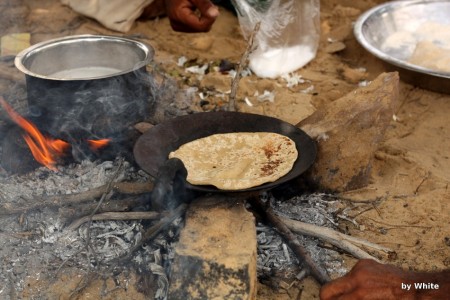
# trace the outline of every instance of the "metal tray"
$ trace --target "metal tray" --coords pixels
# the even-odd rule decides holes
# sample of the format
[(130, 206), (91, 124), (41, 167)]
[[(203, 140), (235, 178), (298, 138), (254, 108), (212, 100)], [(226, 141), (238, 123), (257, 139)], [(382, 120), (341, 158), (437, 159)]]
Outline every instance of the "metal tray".
[[(445, 93), (450, 93), (450, 72), (446, 72), (430, 69), (408, 62), (408, 59), (414, 50), (417, 42), (427, 38), (418, 33), (421, 26), (432, 24), (437, 24), (450, 31), (450, 1), (440, 0), (422, 0), (418, 1), (393, 1), (374, 7), (360, 16), (354, 26), (354, 34), (358, 42), (369, 52), (384, 62), (388, 70), (393, 71), (398, 71), (402, 80), (417, 86), (434, 91)], [(438, 34), (433, 34), (433, 43), (441, 43), (446, 45), (450, 45), (450, 41), (444, 37), (450, 36), (450, 32), (445, 31)], [(398, 35), (397, 43), (387, 43), (394, 34)]]

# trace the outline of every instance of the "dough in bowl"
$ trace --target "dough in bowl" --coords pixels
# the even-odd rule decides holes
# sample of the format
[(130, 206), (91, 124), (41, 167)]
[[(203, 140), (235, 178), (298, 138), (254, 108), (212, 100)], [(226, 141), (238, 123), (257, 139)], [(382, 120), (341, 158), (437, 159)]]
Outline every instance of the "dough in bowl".
[(169, 158), (179, 158), (184, 164), (188, 172), (187, 181), (194, 185), (212, 185), (223, 190), (237, 190), (251, 188), (269, 182), (275, 181), (288, 173), (292, 168), (298, 156), (295, 142), (288, 137), (280, 134), (269, 132), (238, 132), (236, 133), (215, 134), (189, 142), (169, 154)]
[(432, 42), (426, 41), (422, 41), (417, 44), (416, 48), (409, 60), (411, 63), (433, 70), (443, 72), (450, 72), (450, 49), (438, 46)]

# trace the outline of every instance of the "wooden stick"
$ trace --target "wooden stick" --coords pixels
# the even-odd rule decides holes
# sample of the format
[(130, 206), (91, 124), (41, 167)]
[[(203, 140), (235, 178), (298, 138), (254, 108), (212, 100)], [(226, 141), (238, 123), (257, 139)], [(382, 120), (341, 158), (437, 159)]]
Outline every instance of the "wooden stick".
[(104, 201), (108, 196), (113, 188), (114, 183), (119, 173), (122, 169), (123, 165), (123, 158), (119, 164), (116, 170), (108, 183), (105, 188), (105, 190), (93, 211), (91, 213), (88, 217), (87, 224), (88, 222), (85, 241), (85, 246), (87, 257), (88, 275), (91, 267), (90, 256), (91, 252), (88, 250), (91, 249), (93, 255), (97, 265), (98, 265), (98, 261), (96, 253), (91, 243), (91, 225), (93, 216), (97, 213), (98, 209), (100, 208)]
[[(109, 266), (104, 270), (102, 270), (102, 274), (110, 274), (118, 265), (131, 257), (137, 249), (138, 250), (144, 243), (148, 242), (157, 236), (158, 232), (159, 233), (177, 218), (185, 214), (188, 206), (183, 203), (176, 208), (154, 225), (145, 231), (141, 240), (137, 244), (133, 246), (124, 254), (108, 262)], [(99, 277), (99, 273), (88, 270), (87, 274), (83, 278), (80, 282), (78, 287), (70, 294), (69, 299), (75, 298), (91, 284), (93, 280)]]
[[(136, 208), (140, 207), (144, 207), (149, 204), (149, 200), (145, 196), (134, 195), (124, 198), (120, 197), (116, 199), (105, 202), (99, 210), (98, 213), (115, 212), (129, 212)], [(69, 223), (75, 220), (87, 215), (94, 209), (96, 205), (96, 201), (90, 201), (92, 202), (83, 203), (75, 206), (69, 207), (59, 207), (58, 212), (61, 217), (68, 220)]]
[(372, 259), (380, 262), (379, 260), (360, 248), (353, 244), (357, 244), (369, 247), (373, 249), (387, 253), (392, 252), (391, 249), (369, 242), (365, 240), (350, 236), (344, 234), (326, 227), (322, 227), (290, 219), (282, 216), (278, 216), (283, 223), (285, 223), (288, 228), (297, 233), (315, 237), (325, 241), (349, 253), (359, 259)]
[[(166, 214), (150, 211), (146, 212), (106, 212), (98, 214), (92, 216), (92, 221), (111, 220), (154, 220), (160, 218)], [(85, 216), (71, 223), (67, 228), (67, 230), (74, 230), (83, 224), (89, 221), (89, 216)]]
[(318, 266), (312, 259), (306, 250), (300, 243), (297, 238), (280, 218), (276, 215), (271, 207), (266, 207), (258, 197), (253, 197), (250, 202), (256, 205), (259, 212), (273, 225), (288, 244), (292, 250), (299, 258), (300, 262), (304, 262), (305, 267), (314, 278), (322, 285), (327, 283), (331, 281), (331, 279), (324, 269)]
[(149, 242), (153, 239), (165, 228), (169, 225), (176, 219), (184, 215), (187, 209), (188, 205), (184, 203), (179, 205), (176, 209), (172, 211), (159, 221), (151, 227), (149, 228), (143, 233), (142, 238), (137, 244), (132, 247), (123, 255), (117, 258), (110, 262), (111, 266), (110, 268), (114, 268), (119, 262), (128, 258), (145, 243)]
[[(91, 280), (87, 280), (97, 276), (92, 270), (93, 267), (91, 263), (91, 253), (93, 256), (95, 261), (95, 265), (98, 266), (99, 262), (97, 258), (97, 255), (95, 250), (91, 243), (91, 225), (93, 217), (96, 213), (104, 201), (108, 196), (113, 188), (114, 182), (122, 168), (123, 164), (123, 160), (121, 160), (119, 165), (108, 183), (105, 187), (104, 191), (99, 201), (95, 208), (87, 218), (87, 228), (85, 240), (85, 246), (87, 263), (87, 267), (86, 274), (82, 282), (83, 284), (75, 289), (70, 295), (70, 299), (76, 294), (85, 289), (89, 284)], [(92, 277), (93, 272), (95, 275)]]
[(233, 78), (231, 86), (231, 90), (229, 98), (229, 102), (228, 111), (237, 111), (236, 102), (236, 97), (240, 79), (242, 71), (247, 62), (249, 56), (255, 49), (253, 45), (254, 41), (254, 38), (259, 30), (260, 26), (260, 21), (255, 26), (249, 38), (248, 42), (247, 47), (241, 58), (237, 68), (235, 77)]
[[(108, 184), (86, 191), (74, 194), (60, 195), (49, 196), (45, 198), (35, 198), (33, 204), (27, 206), (17, 207), (13, 207), (8, 203), (0, 206), (0, 215), (6, 215), (22, 213), (31, 210), (46, 207), (56, 207), (68, 205), (78, 204), (98, 198), (102, 196), (108, 188)], [(141, 183), (120, 182), (112, 184), (112, 190), (113, 190), (119, 193), (128, 194), (139, 194), (151, 192), (153, 184), (149, 182)]]

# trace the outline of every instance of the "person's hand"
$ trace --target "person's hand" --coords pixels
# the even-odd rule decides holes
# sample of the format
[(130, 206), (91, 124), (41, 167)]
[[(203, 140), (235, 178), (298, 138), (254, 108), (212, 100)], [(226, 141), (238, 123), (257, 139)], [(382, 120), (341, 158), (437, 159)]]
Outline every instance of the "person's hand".
[(208, 0), (166, 0), (166, 11), (173, 30), (183, 32), (206, 32), (210, 30), (219, 13), (218, 7)]
[(411, 285), (409, 290), (401, 284), (412, 284), (410, 273), (391, 265), (384, 265), (371, 260), (360, 260), (348, 274), (329, 283), (323, 286), (320, 292), (320, 299), (325, 300), (335, 300), (356, 299), (373, 300), (378, 299), (389, 300), (402, 299), (406, 300), (411, 299), (415, 299), (415, 292)]

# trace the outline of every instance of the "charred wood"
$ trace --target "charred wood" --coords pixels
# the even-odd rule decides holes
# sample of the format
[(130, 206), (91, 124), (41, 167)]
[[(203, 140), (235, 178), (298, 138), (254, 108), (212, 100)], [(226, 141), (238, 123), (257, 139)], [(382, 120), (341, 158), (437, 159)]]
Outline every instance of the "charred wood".
[[(84, 192), (73, 194), (48, 196), (44, 198), (36, 197), (34, 203), (20, 207), (14, 207), (9, 203), (3, 204), (0, 208), (0, 215), (20, 214), (31, 210), (49, 207), (60, 207), (84, 203), (101, 197), (107, 189), (108, 185), (104, 185)], [(112, 191), (116, 193), (127, 194), (141, 194), (150, 192), (154, 185), (150, 182), (139, 183), (124, 182), (112, 183)]]
[(323, 268), (315, 263), (305, 249), (300, 243), (296, 237), (292, 232), (286, 225), (275, 213), (271, 207), (266, 205), (259, 197), (253, 197), (250, 201), (253, 208), (260, 214), (262, 218), (268, 222), (273, 225), (289, 246), (293, 252), (297, 255), (300, 261), (304, 263), (305, 268), (307, 268), (310, 275), (312, 275), (321, 285), (325, 284), (331, 280), (329, 276)]

